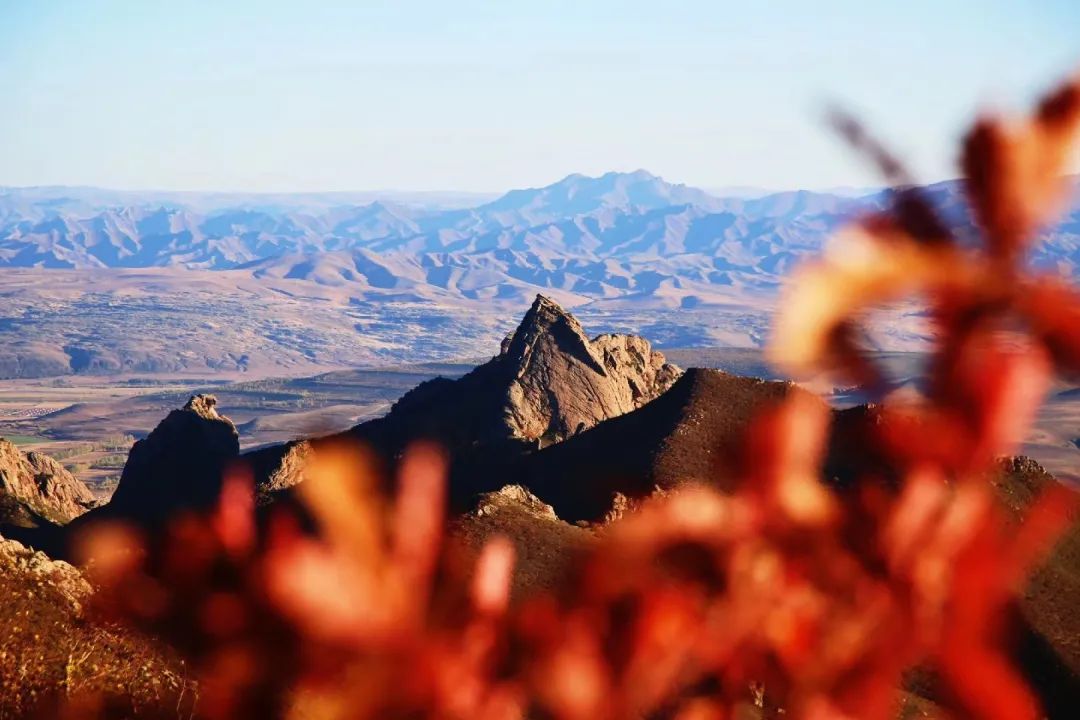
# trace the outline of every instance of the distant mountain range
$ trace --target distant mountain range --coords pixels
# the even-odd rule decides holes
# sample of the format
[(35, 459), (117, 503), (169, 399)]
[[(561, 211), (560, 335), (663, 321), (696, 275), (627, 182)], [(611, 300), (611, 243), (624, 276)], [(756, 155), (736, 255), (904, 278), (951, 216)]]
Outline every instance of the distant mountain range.
[[(509, 324), (540, 292), (571, 308), (602, 331), (646, 333), (662, 347), (758, 346), (767, 338), (777, 288), (796, 263), (819, 253), (826, 238), (854, 215), (884, 206), (886, 193), (784, 191), (759, 197), (721, 197), (639, 171), (591, 177), (572, 175), (547, 187), (515, 190), (498, 197), (424, 193), (352, 193), (253, 195), (201, 193), (135, 193), (82, 188), (0, 188), (0, 377), (37, 377), (70, 374), (299, 375), (332, 368), (476, 357), (510, 330)], [(1057, 227), (1046, 230), (1033, 260), (1065, 275), (1080, 275), (1080, 201)], [(914, 349), (926, 346), (925, 324), (916, 306), (878, 320), (871, 343), (879, 349)], [(956, 181), (929, 186), (925, 191), (960, 230), (968, 233), (971, 223)]]
[[(882, 206), (886, 196), (881, 190), (852, 198), (849, 193), (784, 192), (757, 197), (717, 197), (698, 189), (669, 182), (642, 170), (594, 177), (573, 174), (547, 187), (516, 190), (465, 208), (382, 197), (357, 205), (360, 194), (282, 195), (132, 194), (87, 189), (39, 188), (0, 190), (0, 267), (89, 268), (174, 267), (248, 271), (255, 278), (301, 279), (324, 285), (395, 293), (417, 299), (448, 296), (469, 299), (519, 298), (534, 291), (560, 291), (587, 299), (623, 299), (689, 307), (729, 298), (734, 293), (772, 290), (799, 259), (818, 252), (825, 238), (853, 214)], [(1060, 226), (1047, 233), (1035, 261), (1071, 274), (1080, 264), (1080, 208), (1074, 208)], [(969, 223), (955, 181), (928, 187), (929, 194), (948, 217), (961, 226)]]

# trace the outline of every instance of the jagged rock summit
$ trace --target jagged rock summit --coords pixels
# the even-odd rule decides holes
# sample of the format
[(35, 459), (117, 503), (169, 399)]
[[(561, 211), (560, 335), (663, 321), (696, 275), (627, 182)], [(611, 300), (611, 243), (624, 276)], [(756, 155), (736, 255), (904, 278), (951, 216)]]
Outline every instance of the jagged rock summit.
[(216, 398), (211, 395), (197, 395), (190, 398), (183, 408), (171, 411), (146, 438), (138, 441), (131, 448), (117, 488), (108, 502), (75, 517), (65, 524), (58, 522), (19, 523), (0, 518), (0, 523), (6, 536), (60, 559), (72, 557), (74, 540), (84, 531), (100, 522), (122, 521), (155, 531), (163, 529), (169, 521), (185, 511), (206, 511), (217, 504), (227, 464), (239, 456), (239, 436), (233, 423), (216, 411)]
[(390, 460), (411, 443), (422, 439), (435, 441), (448, 450), (455, 466), (451, 492), (467, 502), (474, 491), (497, 489), (477, 479), (489, 474), (483, 471), (512, 457), (560, 442), (603, 421), (633, 411), (665, 392), (683, 373), (640, 336), (608, 334), (589, 340), (579, 322), (554, 301), (538, 295), (517, 329), (503, 341), (500, 353), (457, 380), (438, 378), (423, 383), (402, 396), (385, 417), (364, 423), (340, 435), (312, 442), (310, 448), (298, 442), (261, 450), (244, 456), (252, 464), (261, 495), (294, 485), (302, 479), (304, 457), (321, 442), (340, 440), (362, 441)]
[(36, 452), (23, 453), (11, 442), (0, 437), (0, 523), (28, 527), (44, 523), (65, 524), (94, 506), (97, 502), (88, 487), (52, 458)]
[(226, 464), (239, 455), (239, 436), (234, 424), (216, 411), (216, 398), (211, 395), (197, 395), (190, 398), (184, 407), (173, 411), (146, 437), (133, 445), (116, 491), (108, 504), (94, 514), (120, 515), (139, 522), (152, 523), (183, 509), (207, 509), (217, 501)]
[(503, 420), (513, 437), (540, 441), (544, 445), (563, 440), (606, 419), (630, 412), (664, 392), (679, 377), (681, 370), (666, 362), (662, 353), (652, 350), (649, 342), (640, 336), (608, 334), (589, 340), (577, 319), (546, 297), (539, 295), (515, 332), (503, 342), (501, 354), (492, 362), (503, 365), (512, 377), (508, 386)]
[(482, 446), (517, 440), (536, 446), (550, 445), (590, 428), (604, 420), (630, 412), (662, 394), (679, 376), (682, 370), (666, 362), (662, 353), (653, 350), (646, 339), (631, 335), (602, 335), (590, 341), (578, 321), (553, 301), (539, 294), (515, 332), (504, 340), (500, 354), (458, 380), (438, 379), (426, 382), (402, 396), (385, 420), (391, 424), (406, 420), (422, 434), (442, 441), (450, 447)]

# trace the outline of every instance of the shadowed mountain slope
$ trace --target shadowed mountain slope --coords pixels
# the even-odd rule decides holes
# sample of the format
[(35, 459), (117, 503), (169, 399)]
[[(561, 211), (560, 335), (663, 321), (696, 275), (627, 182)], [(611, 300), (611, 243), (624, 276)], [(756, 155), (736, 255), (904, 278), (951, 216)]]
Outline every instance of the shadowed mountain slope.
[(72, 543), (83, 530), (104, 522), (121, 521), (156, 533), (166, 527), (169, 521), (188, 511), (208, 511), (217, 503), (226, 466), (239, 455), (238, 433), (232, 422), (216, 413), (216, 398), (209, 395), (198, 395), (189, 399), (184, 407), (170, 412), (149, 435), (132, 446), (118, 486), (109, 502), (79, 516), (66, 525), (56, 522), (43, 522), (29, 525), (6, 521), (1, 523), (4, 534), (57, 558), (70, 558), (74, 549)]
[(737, 452), (752, 415), (763, 406), (781, 399), (796, 388), (792, 384), (731, 375), (718, 370), (690, 369), (663, 396), (634, 412), (605, 422), (589, 431), (519, 461), (509, 473), (554, 508), (558, 515), (569, 520), (600, 520), (611, 508), (615, 492), (632, 498), (646, 496), (657, 487), (668, 489), (687, 483), (700, 482), (722, 487), (733, 478)]
[[(1020, 625), (1019, 648), (1021, 665), (1046, 704), (1049, 718), (1070, 717), (1080, 705), (1080, 612), (1076, 603), (1080, 595), (1080, 516), (1076, 518), (1050, 554), (1029, 578), (1019, 604)], [(993, 481), (999, 500), (1018, 517), (1024, 514), (1038, 495), (1057, 481), (1031, 458), (1020, 456), (1002, 459), (999, 472)]]
[[(1072, 717), (1080, 703), (1080, 614), (1075, 600), (1080, 596), (1080, 517), (1077, 517), (1042, 564), (1031, 574), (1018, 603), (1011, 637), (1020, 665), (1045, 704), (1049, 718)], [(873, 406), (862, 405), (834, 413), (833, 439), (825, 468), (827, 476), (839, 487), (851, 487), (861, 478), (876, 477), (891, 483), (897, 479), (895, 464), (875, 448), (881, 447), (870, 427), (884, 421)], [(1025, 456), (1001, 458), (997, 468), (986, 476), (1002, 505), (1015, 519), (1023, 518), (1039, 495), (1059, 482), (1035, 461)]]

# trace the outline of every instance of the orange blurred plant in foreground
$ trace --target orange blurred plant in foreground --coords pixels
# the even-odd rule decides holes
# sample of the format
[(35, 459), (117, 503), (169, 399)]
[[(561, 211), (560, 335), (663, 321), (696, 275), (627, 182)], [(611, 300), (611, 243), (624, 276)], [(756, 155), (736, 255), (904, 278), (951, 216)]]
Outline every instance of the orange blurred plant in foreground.
[[(982, 119), (965, 142), (962, 163), (970, 204), (983, 238), (978, 248), (960, 242), (913, 185), (897, 187), (891, 209), (856, 223), (820, 261), (796, 273), (777, 321), (770, 357), (794, 374), (827, 371), (865, 387), (880, 399), (858, 427), (869, 462), (854, 482), (832, 487), (823, 473), (831, 413), (823, 402), (799, 392), (761, 413), (749, 430), (742, 480), (731, 494), (695, 487), (654, 499), (606, 527), (576, 570), (576, 584), (510, 604), (514, 549), (505, 539), (488, 543), (471, 567), (443, 544), (445, 459), (433, 447), (417, 446), (400, 462), (397, 496), (388, 502), (359, 450), (320, 451), (300, 489), (320, 532), (308, 535), (282, 512), (256, 537), (249, 477), (239, 468), (228, 479), (215, 517), (179, 519), (166, 538), (134, 553), (134, 539), (117, 527), (87, 539), (105, 608), (122, 619), (166, 639), (189, 658), (201, 678), (198, 715), (210, 718), (555, 718), (562, 720), (669, 717), (690, 720), (772, 716), (813, 719), (894, 718), (904, 671), (920, 665), (936, 672), (938, 704), (955, 716), (995, 720), (1042, 717), (1039, 703), (1005, 653), (1007, 611), (1028, 570), (1072, 518), (1077, 500), (1063, 487), (1043, 495), (1018, 524), (999, 507), (987, 480), (993, 461), (1020, 441), (1054, 372), (1080, 371), (1080, 296), (1058, 279), (1025, 270), (1025, 244), (1063, 198), (1061, 179), (1070, 145), (1080, 130), (1080, 79), (1055, 92), (1024, 122)], [(926, 301), (937, 336), (926, 392), (916, 399), (890, 398), (888, 381), (860, 349), (859, 322), (867, 308), (915, 295)], [(853, 143), (870, 149), (890, 180), (904, 180), (900, 168), (850, 121), (841, 126)]]

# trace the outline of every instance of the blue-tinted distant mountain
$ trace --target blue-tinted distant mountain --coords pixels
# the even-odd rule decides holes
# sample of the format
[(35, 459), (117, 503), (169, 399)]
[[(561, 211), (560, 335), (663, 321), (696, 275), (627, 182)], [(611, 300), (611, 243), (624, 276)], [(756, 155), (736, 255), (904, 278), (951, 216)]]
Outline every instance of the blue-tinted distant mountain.
[(670, 183), (642, 169), (629, 173), (609, 172), (597, 178), (574, 174), (546, 187), (511, 191), (500, 198), (477, 209), (481, 213), (492, 216), (504, 216), (508, 219), (523, 219), (530, 224), (594, 213), (600, 210), (643, 211), (682, 205), (692, 205), (705, 209), (721, 209), (724, 202), (701, 190), (683, 185)]
[[(27, 377), (82, 373), (282, 375), (345, 366), (477, 356), (506, 333), (508, 322), (542, 292), (604, 330), (640, 333), (664, 346), (754, 346), (764, 341), (778, 286), (799, 262), (818, 253), (826, 239), (852, 216), (881, 207), (887, 196), (880, 191), (857, 197), (808, 191), (777, 192), (761, 197), (720, 197), (638, 172), (591, 178), (574, 174), (550, 186), (479, 199), (465, 207), (430, 207), (382, 197), (355, 202), (289, 196), (209, 202), (79, 189), (0, 189), (0, 377)], [(1032, 256), (1037, 264), (1064, 274), (1080, 275), (1080, 201), (1057, 227), (1047, 229)], [(916, 307), (900, 309), (875, 325), (874, 347), (893, 350), (925, 347), (925, 324)], [(967, 232), (972, 224), (956, 182), (928, 186), (924, 191), (959, 230)]]
[[(881, 190), (858, 196), (806, 191), (778, 192), (759, 197), (720, 197), (640, 171), (590, 177), (574, 174), (546, 187), (517, 190), (464, 208), (435, 208), (385, 200), (349, 203), (350, 194), (247, 196), (170, 194), (166, 204), (158, 193), (142, 195), (80, 188), (0, 189), (0, 267), (91, 268), (171, 267), (250, 271), (256, 278), (306, 279), (324, 286), (347, 286), (359, 293), (377, 290), (407, 293), (408, 297), (518, 298), (537, 291), (563, 291), (588, 300), (689, 307), (724, 302), (736, 293), (772, 291), (799, 260), (819, 252), (824, 240), (853, 215), (881, 207), (887, 195)], [(1073, 275), (1080, 270), (1080, 210), (1074, 208), (1057, 227), (1047, 231), (1034, 257), (1040, 265)], [(958, 184), (950, 180), (925, 190), (950, 221), (962, 229), (971, 225)]]

